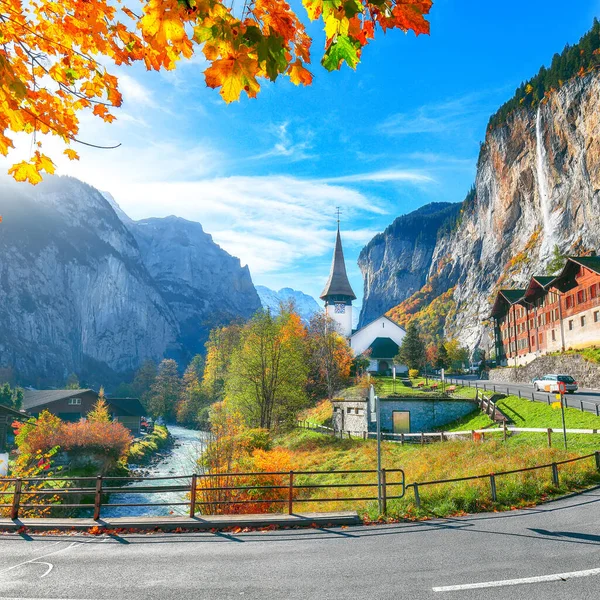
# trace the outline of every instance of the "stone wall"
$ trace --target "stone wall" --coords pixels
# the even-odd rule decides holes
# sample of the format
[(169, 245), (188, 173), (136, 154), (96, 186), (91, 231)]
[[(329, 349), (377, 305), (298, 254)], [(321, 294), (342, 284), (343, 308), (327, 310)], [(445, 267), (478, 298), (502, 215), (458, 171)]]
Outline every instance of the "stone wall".
[[(472, 413), (477, 408), (477, 404), (474, 400), (444, 399), (393, 398), (381, 398), (381, 428), (383, 432), (393, 432), (393, 411), (408, 411), (410, 415), (410, 433), (430, 432), (451, 422)], [(376, 423), (369, 423), (370, 431), (375, 431)]]
[(333, 427), (336, 432), (342, 431), (349, 431), (356, 434), (367, 432), (368, 428), (367, 422), (368, 418), (368, 402), (364, 399), (352, 400), (354, 399), (344, 400), (333, 400)]
[(541, 356), (525, 366), (516, 367), (507, 367), (491, 369), (489, 373), (489, 378), (491, 382), (516, 383), (527, 383), (546, 374), (567, 374), (572, 376), (578, 383), (580, 387), (596, 389), (600, 389), (600, 365), (586, 361), (581, 355), (575, 354), (552, 355)]

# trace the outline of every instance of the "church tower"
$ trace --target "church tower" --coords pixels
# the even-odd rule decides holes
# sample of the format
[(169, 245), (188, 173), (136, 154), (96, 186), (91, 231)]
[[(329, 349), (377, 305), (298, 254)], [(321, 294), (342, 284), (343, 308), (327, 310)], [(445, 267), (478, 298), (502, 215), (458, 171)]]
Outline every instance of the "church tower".
[(339, 226), (339, 213), (336, 242), (330, 274), (326, 285), (320, 297), (325, 303), (326, 314), (337, 323), (339, 333), (348, 338), (352, 335), (352, 301), (356, 299), (347, 276)]

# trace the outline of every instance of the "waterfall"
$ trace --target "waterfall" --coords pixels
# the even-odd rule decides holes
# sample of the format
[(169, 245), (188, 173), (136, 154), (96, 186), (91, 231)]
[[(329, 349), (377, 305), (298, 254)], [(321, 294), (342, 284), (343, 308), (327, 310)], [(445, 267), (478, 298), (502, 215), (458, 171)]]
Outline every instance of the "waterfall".
[(544, 145), (541, 117), (541, 105), (538, 107), (536, 119), (536, 171), (537, 177), (539, 198), (543, 221), (543, 240), (540, 252), (541, 255), (548, 255), (554, 246), (554, 229), (551, 220), (550, 199), (548, 189), (548, 182), (546, 168), (547, 157)]

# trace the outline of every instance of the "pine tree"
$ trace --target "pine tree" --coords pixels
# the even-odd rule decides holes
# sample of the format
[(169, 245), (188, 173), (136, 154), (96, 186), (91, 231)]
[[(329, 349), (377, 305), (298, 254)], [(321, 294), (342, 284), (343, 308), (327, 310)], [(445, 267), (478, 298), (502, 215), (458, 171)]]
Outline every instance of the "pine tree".
[(447, 369), (450, 364), (450, 360), (445, 344), (441, 343), (438, 348), (436, 363), (437, 369)]
[(566, 257), (562, 254), (561, 254), (559, 246), (555, 244), (552, 256), (547, 266), (547, 275), (556, 275), (564, 268), (565, 262)]
[(167, 421), (171, 421), (175, 420), (175, 414), (176, 406), (180, 396), (181, 390), (181, 382), (178, 371), (177, 363), (171, 359), (165, 359), (160, 363), (155, 381), (151, 389), (151, 395), (149, 405), (150, 412), (154, 418), (162, 417)]
[(101, 386), (98, 396), (98, 398), (91, 411), (87, 415), (87, 420), (93, 422), (98, 422), (107, 423), (111, 421), (111, 418), (108, 405), (105, 399), (104, 390)]
[(66, 389), (73, 390), (80, 389), (80, 384), (78, 376), (74, 373), (71, 373), (67, 379), (66, 384)]
[(396, 360), (408, 366), (409, 369), (414, 369), (418, 370), (422, 368), (426, 361), (426, 349), (425, 344), (419, 333), (416, 323), (413, 321), (408, 326), (406, 335), (403, 340)]

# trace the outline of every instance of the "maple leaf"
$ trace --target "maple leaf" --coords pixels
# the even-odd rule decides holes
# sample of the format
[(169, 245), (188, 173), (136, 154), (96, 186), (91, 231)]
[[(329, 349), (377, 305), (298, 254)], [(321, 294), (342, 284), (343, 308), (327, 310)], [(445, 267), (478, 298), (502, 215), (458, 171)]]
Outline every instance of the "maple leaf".
[(220, 94), (227, 103), (238, 100), (242, 91), (245, 91), (249, 97), (255, 97), (260, 88), (255, 76), (258, 66), (258, 61), (244, 52), (229, 55), (227, 58), (216, 60), (205, 72), (205, 77), (207, 85), (212, 88), (216, 88), (221, 87)]
[(396, 25), (404, 31), (413, 30), (417, 36), (420, 34), (429, 34), (430, 30), (430, 25), (423, 15), (428, 13), (432, 5), (432, 0), (397, 0), (396, 5), (393, 10), (392, 13), (395, 18)]
[(71, 160), (79, 160), (79, 156), (75, 150), (69, 148), (64, 150), (64, 154)]
[(43, 179), (35, 166), (25, 161), (22, 161), (14, 165), (8, 170), (8, 173), (13, 176), (16, 181), (21, 182), (27, 181), (33, 185), (37, 184)]
[(336, 37), (327, 50), (321, 64), (329, 71), (339, 69), (344, 61), (354, 70), (360, 59), (360, 43), (347, 36), (340, 35)]
[(313, 76), (303, 65), (301, 60), (296, 60), (289, 68), (288, 73), (291, 81), (296, 85), (310, 85), (312, 82)]

